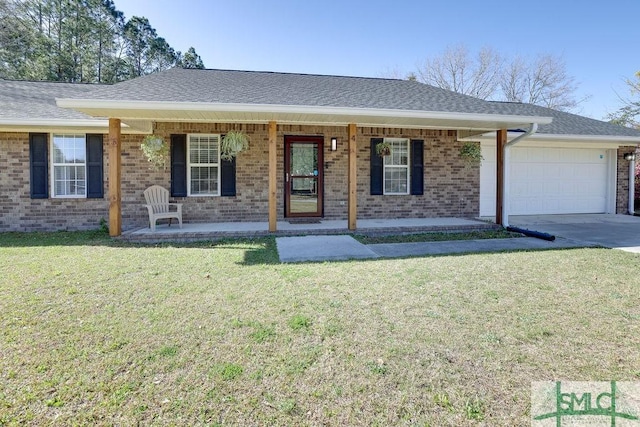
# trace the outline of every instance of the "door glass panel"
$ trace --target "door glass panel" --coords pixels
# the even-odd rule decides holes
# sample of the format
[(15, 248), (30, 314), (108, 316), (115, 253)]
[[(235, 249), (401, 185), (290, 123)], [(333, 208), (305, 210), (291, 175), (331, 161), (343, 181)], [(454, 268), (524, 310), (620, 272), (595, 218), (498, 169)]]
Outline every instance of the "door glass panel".
[(302, 214), (307, 213), (313, 214), (318, 213), (319, 209), (318, 190), (318, 144), (314, 143), (296, 143), (290, 145), (290, 206), (290, 213)]
[(291, 213), (314, 213), (318, 211), (317, 179), (313, 178), (297, 178), (293, 177), (291, 181), (291, 190), (290, 209)]
[(291, 176), (312, 176), (317, 175), (318, 156), (317, 155), (317, 144), (311, 143), (307, 144), (297, 143), (291, 145)]

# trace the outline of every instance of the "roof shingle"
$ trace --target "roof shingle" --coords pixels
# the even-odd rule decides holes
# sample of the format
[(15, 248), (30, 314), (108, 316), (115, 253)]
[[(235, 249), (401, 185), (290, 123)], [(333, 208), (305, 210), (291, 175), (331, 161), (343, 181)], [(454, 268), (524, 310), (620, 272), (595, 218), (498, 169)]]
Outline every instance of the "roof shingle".
[(538, 134), (640, 137), (640, 131), (577, 115), (530, 104), (486, 101), (413, 81), (390, 79), (265, 72), (218, 70), (199, 70), (175, 68), (112, 85), (101, 85), (0, 80), (0, 119), (89, 120), (94, 118), (77, 111), (57, 107), (55, 99), (78, 99), (89, 100), (221, 104), (271, 105), (325, 107), (481, 114), (517, 116), (553, 117), (553, 123), (539, 126)]
[(56, 98), (75, 97), (84, 97), (100, 86), (97, 85), (55, 82), (0, 80), (0, 119), (9, 120), (79, 120), (95, 120), (95, 118), (77, 111), (61, 108), (56, 105)]
[(473, 113), (483, 114), (486, 108), (485, 101), (413, 81), (390, 79), (244, 71), (179, 69), (175, 68), (106, 87), (101, 87), (91, 93), (91, 99), (163, 102), (281, 105), (404, 110)]
[(570, 113), (559, 111), (544, 107), (531, 104), (508, 102), (489, 101), (492, 106), (490, 111), (499, 114), (518, 114), (536, 116), (552, 117), (553, 121), (549, 124), (539, 126), (537, 133), (542, 134), (569, 135), (600, 136), (621, 136), (640, 137), (640, 130), (629, 128), (606, 122)]

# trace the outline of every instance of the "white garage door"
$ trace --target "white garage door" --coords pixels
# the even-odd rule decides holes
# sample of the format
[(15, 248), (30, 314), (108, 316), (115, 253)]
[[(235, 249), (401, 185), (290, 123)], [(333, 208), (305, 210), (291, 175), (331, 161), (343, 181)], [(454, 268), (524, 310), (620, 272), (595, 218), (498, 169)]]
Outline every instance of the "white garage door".
[[(590, 213), (607, 213), (609, 186), (609, 154), (608, 149), (572, 148), (512, 147), (511, 151), (509, 214), (514, 215)], [(484, 158), (481, 168), (481, 190), (480, 216), (495, 216), (496, 175), (496, 147), (483, 144), (482, 153)]]

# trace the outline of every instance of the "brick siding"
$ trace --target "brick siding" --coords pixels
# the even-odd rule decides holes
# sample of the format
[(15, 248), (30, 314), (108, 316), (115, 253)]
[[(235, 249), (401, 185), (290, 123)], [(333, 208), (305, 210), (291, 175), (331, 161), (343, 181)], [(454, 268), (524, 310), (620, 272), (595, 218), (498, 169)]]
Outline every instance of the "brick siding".
[(616, 206), (616, 214), (628, 214), (629, 190), (629, 161), (624, 159), (624, 155), (628, 153), (632, 153), (636, 151), (636, 146), (630, 146), (628, 147), (620, 147), (617, 152), (617, 183)]
[[(357, 131), (358, 218), (475, 217), (479, 212), (479, 167), (467, 165), (459, 156), (460, 143), (456, 141), (455, 131), (369, 128), (365, 127)], [(30, 199), (29, 164), (29, 135), (25, 133), (0, 133), (0, 231), (57, 230), (98, 229), (101, 219), (108, 219), (108, 153), (105, 134), (104, 174), (105, 199)], [(268, 221), (268, 133), (265, 124), (157, 123), (155, 133), (169, 141), (171, 134), (206, 133), (223, 134), (233, 129), (245, 132), (250, 138), (249, 150), (237, 156), (236, 197), (189, 197), (175, 199), (183, 204), (183, 220), (190, 222)], [(278, 219), (284, 218), (284, 135), (324, 136), (324, 217), (328, 219), (347, 219), (348, 164), (347, 127), (278, 125), (277, 181)], [(370, 139), (378, 137), (398, 137), (424, 140), (424, 195), (370, 196), (369, 188)], [(139, 147), (144, 136), (122, 134), (122, 217), (123, 231), (146, 226), (148, 221), (142, 191), (154, 183), (170, 188), (170, 167), (159, 171), (150, 167)], [(330, 137), (338, 137), (338, 150), (334, 152), (330, 150)]]
[[(29, 133), (0, 133), (0, 231), (35, 231), (95, 229), (99, 227), (101, 219), (108, 219), (108, 202), (104, 199), (30, 199), (29, 137)], [(105, 165), (105, 175), (107, 170)]]

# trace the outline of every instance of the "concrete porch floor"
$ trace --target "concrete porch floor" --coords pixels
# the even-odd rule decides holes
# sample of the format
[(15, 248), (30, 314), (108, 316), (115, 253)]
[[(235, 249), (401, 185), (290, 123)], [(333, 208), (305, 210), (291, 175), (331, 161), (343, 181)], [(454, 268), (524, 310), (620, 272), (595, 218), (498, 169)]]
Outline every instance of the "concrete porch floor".
[(211, 240), (229, 237), (256, 237), (272, 235), (278, 236), (349, 234), (403, 234), (425, 232), (487, 230), (501, 228), (494, 223), (475, 219), (451, 217), (453, 218), (435, 218), (377, 219), (362, 219), (357, 221), (357, 230), (353, 232), (348, 230), (347, 220), (321, 220), (317, 223), (299, 223), (282, 220), (277, 222), (277, 231), (269, 234), (267, 222), (233, 222), (211, 223), (184, 223), (180, 229), (175, 221), (170, 227), (167, 223), (161, 223), (156, 226), (156, 231), (152, 231), (149, 227), (128, 231), (119, 238), (126, 241), (152, 243), (165, 241), (182, 242), (202, 240)]

